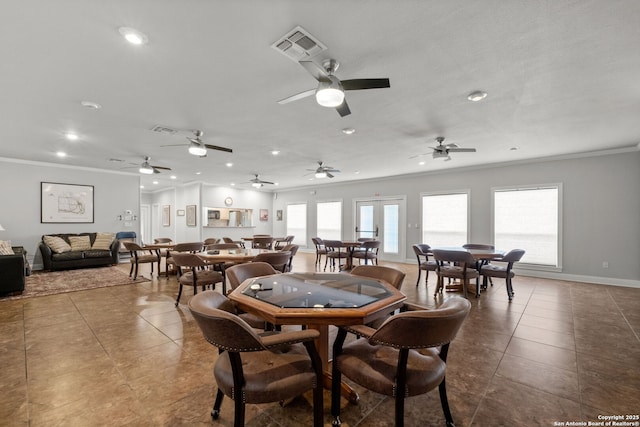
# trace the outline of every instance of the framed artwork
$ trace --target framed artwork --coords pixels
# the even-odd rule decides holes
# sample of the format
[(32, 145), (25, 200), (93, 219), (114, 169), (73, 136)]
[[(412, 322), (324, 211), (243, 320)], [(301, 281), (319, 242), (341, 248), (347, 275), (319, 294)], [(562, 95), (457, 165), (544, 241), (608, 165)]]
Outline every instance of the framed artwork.
[(162, 208), (162, 226), (166, 227), (170, 226), (170, 205), (163, 205)]
[(276, 213), (276, 220), (278, 221), (282, 221), (283, 219), (283, 210), (277, 210)]
[(185, 210), (179, 209), (178, 209), (176, 213), (176, 216), (185, 216)]
[(186, 225), (189, 226), (196, 226), (197, 222), (196, 217), (196, 205), (187, 205), (186, 208)]
[(260, 221), (268, 221), (268, 209), (260, 209), (260, 211), (259, 215)]
[(41, 182), (41, 223), (94, 223), (94, 186), (45, 182)]

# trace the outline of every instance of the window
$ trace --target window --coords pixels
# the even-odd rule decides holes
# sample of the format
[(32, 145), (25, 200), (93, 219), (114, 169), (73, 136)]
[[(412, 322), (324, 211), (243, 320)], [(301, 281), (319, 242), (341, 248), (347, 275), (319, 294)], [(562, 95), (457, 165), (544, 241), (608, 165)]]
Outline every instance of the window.
[(399, 204), (384, 204), (384, 236), (383, 240), (384, 244), (383, 248), (383, 252), (397, 254), (399, 251), (399, 238), (398, 234), (399, 212)]
[(287, 229), (286, 234), (295, 236), (292, 243), (302, 246), (307, 246), (307, 206), (305, 202), (300, 204), (293, 204), (287, 205), (287, 223), (286, 227)]
[(560, 211), (560, 185), (556, 185), (534, 188), (493, 189), (494, 207), (494, 240), (496, 248), (507, 250), (518, 248), (527, 251), (522, 259), (524, 263), (556, 267), (560, 267), (559, 253), (560, 241), (559, 237)]
[(434, 247), (457, 246), (461, 246), (467, 242), (468, 238), (468, 192), (462, 192), (458, 193), (438, 194), (422, 195), (422, 242)]
[(317, 212), (317, 236), (324, 240), (342, 240), (342, 232), (341, 228), (342, 224), (342, 201), (332, 201), (330, 202), (318, 202), (316, 206)]

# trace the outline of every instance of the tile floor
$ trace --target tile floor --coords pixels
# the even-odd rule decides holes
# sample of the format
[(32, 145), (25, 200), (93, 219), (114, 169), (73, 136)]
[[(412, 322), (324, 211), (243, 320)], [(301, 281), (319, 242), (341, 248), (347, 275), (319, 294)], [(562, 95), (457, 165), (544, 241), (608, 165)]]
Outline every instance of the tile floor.
[[(145, 283), (13, 301), (0, 301), (0, 425), (5, 426), (232, 426), (234, 406), (226, 399), (219, 421), (212, 423), (209, 414), (216, 390), (211, 371), (217, 351), (204, 341), (185, 304), (173, 307), (177, 288), (175, 277), (161, 278)], [(449, 399), (457, 426), (551, 426), (570, 421), (597, 421), (599, 415), (637, 415), (640, 411), (640, 289), (540, 279), (519, 276), (514, 280), (515, 300), (509, 304), (502, 280), (477, 299), (471, 297), (473, 308), (461, 332), (451, 346), (447, 376)], [(295, 399), (283, 408), (279, 404), (247, 405), (248, 426), (311, 426), (310, 395)], [(393, 425), (393, 400), (356, 387), (362, 398), (357, 406), (343, 402), (342, 418), (344, 427)], [(443, 426), (444, 422), (437, 391), (406, 400), (406, 426)], [(428, 290), (422, 282), (416, 289), (416, 265), (384, 263), (401, 269), (408, 274), (402, 289), (411, 301), (434, 307), (435, 275), (430, 276)], [(313, 271), (314, 256), (298, 252), (294, 264), (295, 271)], [(330, 425), (329, 406), (330, 394), (325, 392), (325, 424)]]

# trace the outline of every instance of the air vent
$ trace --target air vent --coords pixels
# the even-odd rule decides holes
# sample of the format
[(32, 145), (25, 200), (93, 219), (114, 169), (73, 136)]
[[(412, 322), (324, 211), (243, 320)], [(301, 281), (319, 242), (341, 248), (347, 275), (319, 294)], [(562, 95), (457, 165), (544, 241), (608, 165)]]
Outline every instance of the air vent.
[(156, 125), (151, 128), (152, 131), (160, 133), (172, 135), (177, 133), (178, 131), (174, 129), (165, 126), (157, 125)]
[(321, 52), (327, 49), (327, 47), (301, 27), (297, 26), (270, 46), (295, 62), (309, 59)]

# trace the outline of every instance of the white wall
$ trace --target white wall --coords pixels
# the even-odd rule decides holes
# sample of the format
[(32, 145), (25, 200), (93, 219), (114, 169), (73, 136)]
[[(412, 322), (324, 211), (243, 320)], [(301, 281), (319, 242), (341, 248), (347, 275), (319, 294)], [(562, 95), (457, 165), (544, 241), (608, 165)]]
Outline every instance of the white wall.
[[(0, 199), (2, 203), (0, 209), (0, 222), (6, 231), (0, 233), (0, 240), (11, 240), (13, 245), (22, 246), (28, 251), (28, 259), (34, 269), (43, 268), (38, 246), (42, 235), (52, 233), (109, 232), (128, 231), (139, 233), (139, 219), (127, 221), (130, 225), (124, 226), (126, 221), (117, 219), (118, 215), (124, 215), (125, 210), (131, 210), (136, 217), (139, 215), (139, 177), (135, 175), (116, 173), (80, 168), (73, 168), (50, 164), (0, 159)], [(66, 223), (56, 224), (40, 222), (41, 182), (51, 182), (94, 186), (94, 223)]]
[[(353, 199), (365, 197), (407, 196), (407, 223), (420, 224), (420, 192), (469, 189), (470, 193), (470, 241), (492, 243), (491, 189), (495, 187), (563, 183), (563, 270), (561, 275), (535, 273), (539, 275), (553, 276), (573, 280), (640, 286), (640, 154), (636, 151), (617, 154), (517, 164), (487, 168), (451, 170), (451, 171), (360, 182), (343, 183), (289, 191), (279, 191), (273, 203), (273, 211), (281, 209), (286, 213), (287, 203), (308, 201), (308, 223), (309, 239), (316, 234), (315, 202), (323, 200), (342, 198), (344, 212), (343, 239), (354, 238), (354, 226)], [(411, 245), (420, 241), (421, 229), (407, 228), (406, 254), (412, 254)], [(274, 223), (273, 234), (284, 234), (286, 221)], [(602, 261), (609, 261), (609, 269), (602, 268)]]

